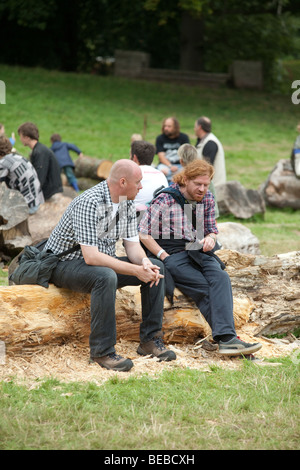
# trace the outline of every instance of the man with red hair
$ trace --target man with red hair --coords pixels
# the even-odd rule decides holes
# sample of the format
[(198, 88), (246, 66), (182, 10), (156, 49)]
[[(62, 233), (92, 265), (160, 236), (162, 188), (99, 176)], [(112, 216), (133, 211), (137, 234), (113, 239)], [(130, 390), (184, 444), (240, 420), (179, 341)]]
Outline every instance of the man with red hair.
[(218, 230), (215, 219), (215, 207), (213, 195), (208, 189), (215, 171), (212, 166), (204, 160), (197, 159), (185, 166), (181, 172), (174, 176), (174, 183), (170, 188), (162, 189), (155, 198), (144, 215), (139, 225), (140, 239), (147, 250), (163, 262), (165, 266), (166, 285), (167, 293), (172, 297), (172, 290), (175, 286), (194, 301), (212, 329), (213, 340), (218, 343), (220, 354), (229, 356), (242, 355), (249, 355), (262, 348), (260, 343), (245, 343), (236, 336), (233, 314), (233, 299), (230, 279), (222, 262), (215, 254)]

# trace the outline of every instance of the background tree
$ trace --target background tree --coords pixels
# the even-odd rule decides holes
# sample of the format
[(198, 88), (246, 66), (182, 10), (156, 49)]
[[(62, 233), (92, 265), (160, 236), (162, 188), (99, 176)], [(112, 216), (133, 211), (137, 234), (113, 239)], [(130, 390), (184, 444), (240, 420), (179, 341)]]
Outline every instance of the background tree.
[(143, 51), (150, 53), (152, 67), (200, 71), (227, 72), (232, 61), (238, 59), (263, 61), (267, 78), (274, 76), (274, 65), (277, 59), (287, 55), (297, 57), (296, 41), (299, 37), (300, 21), (297, 0), (268, 0), (264, 2), (257, 0), (185, 0), (137, 0), (133, 3), (120, 0), (66, 0), (3, 0), (0, 4), (0, 34), (1, 40), (0, 61), (5, 63), (52, 68), (76, 71), (92, 71), (97, 56), (113, 56), (116, 49), (123, 49)]

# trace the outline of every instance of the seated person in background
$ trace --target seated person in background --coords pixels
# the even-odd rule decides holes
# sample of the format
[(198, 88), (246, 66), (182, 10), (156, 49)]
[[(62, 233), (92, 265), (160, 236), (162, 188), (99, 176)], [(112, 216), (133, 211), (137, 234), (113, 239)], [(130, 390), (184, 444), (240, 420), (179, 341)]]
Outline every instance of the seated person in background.
[(180, 132), (180, 125), (177, 119), (173, 117), (168, 117), (163, 121), (162, 128), (162, 133), (156, 139), (156, 151), (160, 162), (157, 168), (165, 174), (169, 182), (172, 181), (173, 175), (181, 169), (179, 158), (177, 151), (180, 146), (185, 143), (190, 143), (188, 135)]
[(150, 203), (153, 198), (154, 191), (155, 191), (159, 188), (168, 187), (168, 182), (164, 174), (160, 171), (152, 166), (151, 167), (156, 150), (154, 145), (148, 142), (141, 140), (134, 140), (131, 145), (131, 160), (132, 160), (139, 165), (142, 172), (142, 179), (141, 184), (142, 186), (134, 200), (137, 211), (145, 210), (148, 203)]
[[(144, 214), (139, 226), (140, 238), (147, 250), (163, 262), (165, 266), (166, 288), (170, 295), (170, 283), (177, 287), (187, 296), (193, 299), (212, 330), (213, 339), (218, 343), (220, 353), (228, 356), (244, 354), (248, 356), (261, 348), (261, 343), (252, 344), (241, 341), (236, 334), (233, 315), (233, 299), (230, 279), (221, 260), (213, 252), (215, 247), (218, 230), (216, 224), (214, 213), (214, 201), (212, 193), (208, 189), (209, 185), (213, 176), (213, 167), (204, 160), (197, 159), (186, 166), (179, 174), (175, 175), (175, 188), (167, 188), (165, 194), (163, 190), (152, 202), (150, 206)], [(174, 189), (182, 204), (176, 202), (173, 196), (168, 190), (174, 193)]]
[(297, 126), (297, 130), (299, 134), (295, 140), (291, 155), (291, 162), (293, 170), (297, 178), (300, 178), (300, 122)]
[(137, 140), (143, 140), (143, 138), (141, 134), (135, 133), (131, 135), (131, 143)]
[(226, 174), (225, 159), (224, 150), (222, 145), (218, 138), (211, 132), (212, 127), (211, 125), (211, 121), (208, 117), (202, 116), (195, 121), (195, 128), (194, 128), (197, 139), (196, 147), (198, 155), (198, 158), (204, 159), (214, 167), (214, 174), (213, 181), (215, 186), (219, 184), (226, 184)]
[(12, 152), (12, 145), (9, 139), (4, 136), (0, 136), (0, 182), (4, 181), (9, 188), (18, 190), (23, 196), (28, 204), (29, 214), (35, 213), (44, 201), (44, 199), (40, 183), (36, 172), (32, 164), (20, 155)]
[(69, 183), (75, 190), (75, 191), (79, 192), (78, 184), (74, 172), (75, 165), (68, 151), (75, 151), (79, 156), (79, 158), (83, 156), (81, 150), (75, 145), (71, 143), (63, 142), (62, 141), (60, 134), (53, 134), (50, 139), (52, 143), (50, 148), (55, 155), (58, 161), (60, 168), (65, 174)]
[[(197, 149), (190, 144), (183, 144), (178, 150), (178, 154), (180, 158), (180, 162), (183, 168), (184, 167), (190, 163), (198, 158)], [(215, 216), (216, 220), (219, 217), (219, 213), (216, 196), (215, 189), (213, 181), (212, 180), (209, 186), (209, 189), (212, 193), (214, 197), (215, 203)]]
[(47, 202), (54, 194), (63, 192), (62, 182), (60, 174), (60, 170), (58, 162), (53, 152), (43, 144), (39, 142), (39, 132), (37, 127), (32, 122), (27, 122), (18, 127), (18, 132), (21, 141), (24, 146), (28, 146), (32, 151), (30, 156), (30, 160), (36, 171), (41, 184), (44, 198)]

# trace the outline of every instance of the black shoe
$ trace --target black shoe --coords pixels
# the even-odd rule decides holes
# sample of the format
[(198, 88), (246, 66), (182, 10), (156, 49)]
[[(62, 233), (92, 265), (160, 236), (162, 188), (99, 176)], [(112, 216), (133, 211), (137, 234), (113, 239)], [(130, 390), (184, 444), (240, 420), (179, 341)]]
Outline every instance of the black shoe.
[(91, 357), (91, 362), (95, 362), (99, 364), (100, 366), (109, 370), (120, 371), (128, 371), (132, 368), (134, 364), (133, 363), (130, 359), (123, 358), (122, 356), (118, 355), (114, 352), (102, 357)]
[(138, 346), (137, 352), (141, 355), (151, 355), (152, 357), (156, 357), (160, 359), (160, 361), (169, 361), (174, 360), (176, 359), (176, 355), (173, 351), (169, 350), (165, 347), (162, 339), (161, 336), (156, 336), (151, 340), (145, 343), (140, 343), (139, 348)]
[(257, 351), (262, 347), (262, 343), (247, 343), (241, 340), (237, 337), (236, 337), (227, 342), (224, 342), (220, 341), (219, 344), (219, 352), (220, 354), (229, 356), (244, 355), (244, 356), (252, 354)]

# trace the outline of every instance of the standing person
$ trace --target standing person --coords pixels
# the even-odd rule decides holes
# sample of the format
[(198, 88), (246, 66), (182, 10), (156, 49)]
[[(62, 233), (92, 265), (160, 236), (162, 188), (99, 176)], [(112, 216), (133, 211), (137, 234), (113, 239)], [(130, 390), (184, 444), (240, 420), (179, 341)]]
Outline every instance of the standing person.
[(168, 187), (168, 182), (164, 174), (160, 171), (152, 166), (153, 159), (156, 151), (155, 146), (148, 142), (141, 140), (132, 141), (131, 148), (131, 160), (140, 166), (142, 173), (142, 182), (141, 180), (142, 187), (135, 198), (134, 202), (137, 210), (141, 210), (145, 209), (147, 204), (152, 200), (154, 192), (159, 188)]
[(163, 120), (162, 127), (162, 132), (156, 139), (156, 151), (160, 162), (157, 168), (165, 174), (169, 182), (172, 180), (173, 175), (181, 169), (179, 158), (177, 151), (182, 144), (190, 142), (188, 135), (184, 133), (180, 132), (180, 125), (178, 120), (174, 117), (169, 117)]
[(21, 156), (15, 153), (12, 153), (12, 145), (9, 139), (4, 136), (0, 136), (0, 182), (4, 181), (9, 188), (18, 190), (23, 195), (28, 205), (30, 215), (36, 212), (41, 204), (44, 203), (44, 199), (39, 179), (35, 170), (31, 163)]
[(199, 158), (204, 159), (214, 167), (214, 175), (213, 180), (214, 186), (226, 183), (226, 175), (225, 156), (223, 146), (219, 140), (211, 131), (212, 128), (211, 121), (208, 117), (202, 116), (196, 120), (194, 129), (197, 137), (196, 150), (197, 148), (198, 156)]
[[(175, 188), (168, 188), (157, 195), (144, 215), (139, 226), (140, 238), (144, 246), (159, 259), (163, 261), (166, 269), (171, 275), (174, 286), (178, 287), (184, 294), (193, 299), (210, 326), (212, 330), (213, 339), (218, 343), (220, 353), (227, 356), (244, 354), (249, 355), (262, 348), (260, 343), (245, 343), (236, 336), (233, 314), (233, 299), (230, 279), (223, 264), (213, 252), (218, 232), (215, 220), (213, 195), (208, 189), (210, 183), (213, 176), (213, 167), (204, 160), (197, 159), (189, 164), (175, 178)], [(183, 202), (184, 206), (174, 200), (174, 193)], [(170, 291), (167, 280), (166, 289)], [(173, 191), (173, 195), (166, 191)]]
[(63, 142), (62, 141), (60, 134), (53, 134), (50, 139), (52, 144), (50, 148), (55, 155), (58, 161), (60, 168), (65, 174), (70, 185), (74, 188), (76, 192), (79, 192), (78, 184), (74, 172), (75, 165), (68, 151), (76, 152), (79, 156), (80, 159), (83, 155), (80, 149), (76, 145), (71, 143)]
[[(132, 361), (117, 355), (115, 351), (116, 335), (115, 302), (117, 288), (129, 285), (141, 285), (142, 307), (142, 320), (140, 328), (140, 343), (137, 352), (142, 355), (153, 355), (165, 362), (176, 358), (174, 352), (166, 349), (162, 340), (162, 327), (164, 296), (164, 289), (163, 266), (159, 260), (151, 261), (146, 255), (139, 242), (135, 206), (133, 201), (141, 187), (142, 172), (137, 164), (129, 160), (119, 160), (113, 166), (107, 179), (80, 195), (72, 201), (56, 227), (52, 232), (45, 248), (55, 253), (61, 252), (80, 244), (81, 249), (65, 256), (54, 270), (50, 281), (57, 286), (77, 291), (91, 293), (91, 322), (90, 349), (91, 359), (103, 367), (112, 370), (126, 371), (131, 369), (133, 365)], [(127, 257), (117, 257), (115, 251), (116, 241), (122, 237)]]
[(18, 132), (21, 141), (24, 146), (28, 146), (32, 151), (30, 156), (30, 160), (36, 171), (41, 184), (42, 189), (45, 200), (49, 200), (54, 194), (63, 192), (62, 182), (61, 180), (59, 164), (53, 152), (43, 144), (39, 142), (39, 131), (35, 124), (27, 122), (18, 127)]

